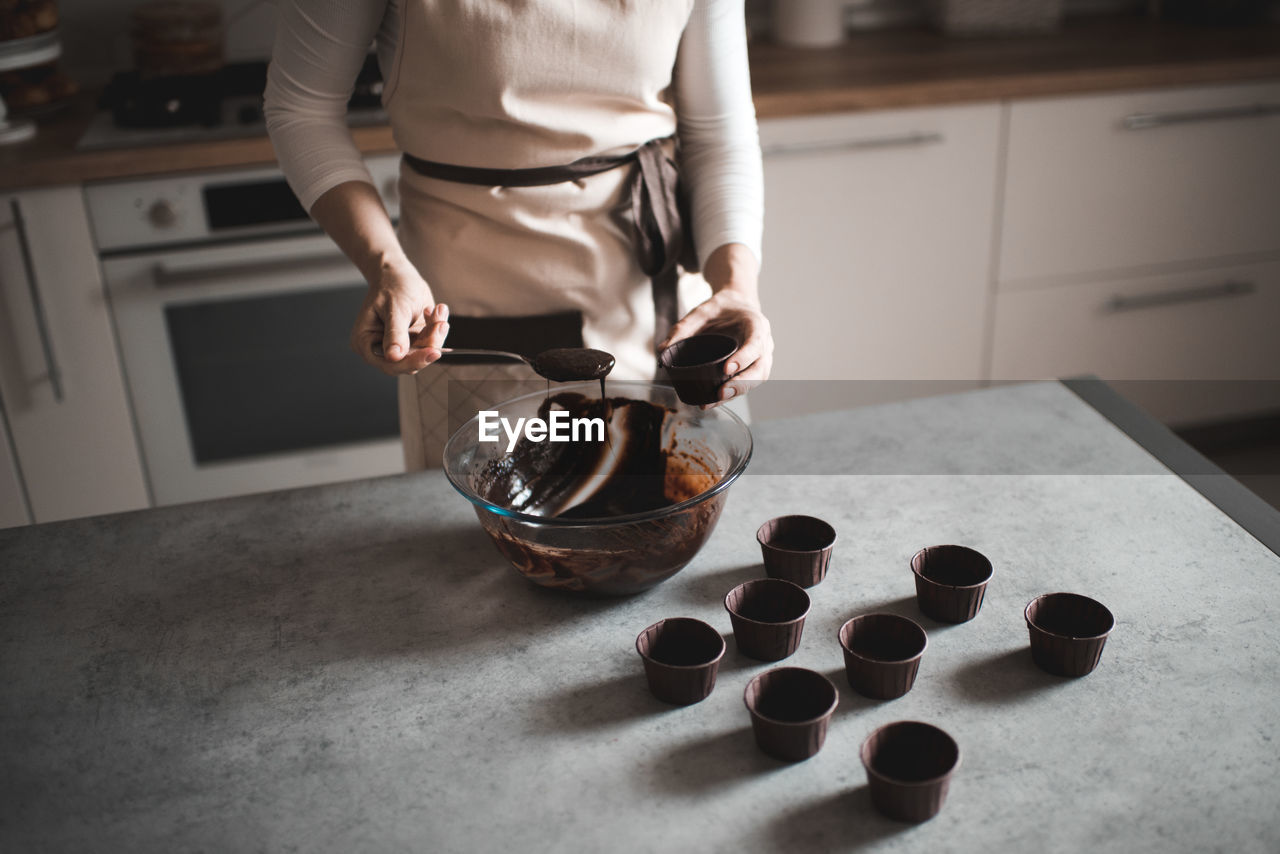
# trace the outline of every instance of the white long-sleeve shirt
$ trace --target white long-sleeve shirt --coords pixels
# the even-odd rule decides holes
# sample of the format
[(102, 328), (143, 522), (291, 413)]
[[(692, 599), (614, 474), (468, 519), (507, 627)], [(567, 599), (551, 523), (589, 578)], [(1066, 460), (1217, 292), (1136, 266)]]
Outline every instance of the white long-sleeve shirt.
[[(346, 181), (373, 182), (345, 122), (346, 105), (371, 42), (375, 44), (384, 75), (396, 60), (403, 0), (280, 0), (279, 20), (265, 95), (266, 124), (282, 168), (294, 192), (308, 210), (324, 192)], [(716, 247), (733, 242), (744, 244), (760, 258), (763, 215), (763, 191), (757, 126), (750, 88), (742, 0), (696, 0), (681, 41), (673, 79), (684, 174), (690, 186), (694, 235), (702, 263)]]

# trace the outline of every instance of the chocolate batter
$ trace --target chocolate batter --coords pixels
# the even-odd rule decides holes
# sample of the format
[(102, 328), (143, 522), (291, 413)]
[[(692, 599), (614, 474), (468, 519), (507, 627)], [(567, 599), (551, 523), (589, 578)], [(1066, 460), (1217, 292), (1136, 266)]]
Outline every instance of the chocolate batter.
[(601, 396), (606, 397), (604, 379), (615, 365), (614, 355), (601, 350), (586, 348), (558, 348), (544, 351), (535, 356), (531, 363), (533, 370), (540, 375), (552, 381), (561, 382), (587, 381), (599, 379), (601, 386)]
[[(589, 398), (579, 393), (563, 392), (547, 398), (538, 409), (538, 417), (548, 419), (552, 408), (567, 410), (571, 418), (602, 418), (606, 424), (606, 441), (532, 442), (522, 438), (513, 451), (488, 463), (478, 477), (477, 492), (492, 503), (533, 515), (583, 519), (621, 516), (655, 509), (689, 498), (688, 475), (676, 475), (669, 463), (672, 453), (663, 446), (663, 423), (672, 410), (653, 403), (626, 398)], [(706, 488), (715, 484), (708, 474)]]
[[(726, 500), (724, 492), (682, 509), (664, 513), (660, 510), (699, 496), (714, 488), (723, 476), (713, 454), (698, 441), (681, 438), (672, 423), (676, 412), (659, 404), (623, 397), (595, 398), (567, 390), (542, 400), (537, 415), (547, 421), (552, 409), (564, 409), (572, 417), (606, 418), (606, 441), (532, 442), (522, 436), (512, 451), (488, 462), (471, 480), (473, 491), (493, 504), (534, 516), (591, 521), (583, 526), (545, 526), (477, 508), (477, 516), (501, 552), (522, 575), (539, 585), (600, 595), (622, 595), (644, 590), (672, 575), (691, 560), (714, 528)], [(612, 524), (618, 517), (658, 510), (650, 516)]]

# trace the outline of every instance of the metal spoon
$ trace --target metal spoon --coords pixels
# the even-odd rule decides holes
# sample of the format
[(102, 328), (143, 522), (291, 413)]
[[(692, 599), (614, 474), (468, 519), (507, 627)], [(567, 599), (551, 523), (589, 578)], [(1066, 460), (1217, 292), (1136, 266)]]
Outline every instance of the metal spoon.
[[(532, 367), (533, 360), (513, 352), (497, 350), (473, 348), (438, 348), (442, 354), (447, 355), (469, 356), (501, 358), (524, 362)], [(372, 347), (373, 354), (380, 358), (385, 355), (381, 345), (375, 343)]]
[[(442, 354), (451, 355), (502, 358), (524, 362), (540, 375), (554, 381), (584, 381), (597, 379), (601, 380), (610, 373), (616, 361), (612, 355), (603, 351), (587, 348), (560, 348), (544, 351), (531, 359), (514, 352), (479, 348), (440, 348)], [(384, 355), (381, 345), (375, 343), (372, 347), (373, 353), (380, 358)]]

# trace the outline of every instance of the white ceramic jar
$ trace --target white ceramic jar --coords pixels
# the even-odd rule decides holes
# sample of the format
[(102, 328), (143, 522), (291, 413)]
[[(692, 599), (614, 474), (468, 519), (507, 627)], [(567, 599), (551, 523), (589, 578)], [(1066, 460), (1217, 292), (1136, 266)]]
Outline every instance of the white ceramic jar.
[(780, 44), (793, 47), (816, 48), (838, 46), (844, 39), (845, 0), (773, 0), (772, 14), (775, 40)]

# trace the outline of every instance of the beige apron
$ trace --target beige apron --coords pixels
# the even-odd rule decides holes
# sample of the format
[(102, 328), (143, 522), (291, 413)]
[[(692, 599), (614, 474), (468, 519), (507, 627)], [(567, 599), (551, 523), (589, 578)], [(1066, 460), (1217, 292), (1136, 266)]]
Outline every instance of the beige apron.
[[(401, 40), (384, 99), (399, 148), (423, 160), (468, 167), (516, 169), (564, 165), (584, 157), (621, 154), (675, 133), (677, 116), (667, 100), (677, 48), (694, 0), (407, 0), (402, 7)], [(613, 378), (650, 380), (654, 375), (654, 307), (650, 281), (637, 263), (627, 193), (633, 165), (578, 180), (538, 187), (488, 187), (429, 178), (402, 165), (400, 181), (400, 239), (409, 258), (453, 314), (476, 317), (537, 315), (561, 311), (581, 311), (583, 345), (606, 350), (617, 357)], [(460, 423), (504, 398), (546, 386), (522, 366), (434, 366), (400, 382), (401, 424), (407, 466), (410, 470), (439, 465), (445, 439)], [(680, 283), (681, 313), (710, 295), (700, 276), (685, 274)]]

